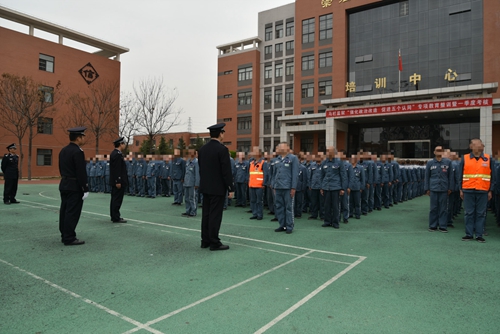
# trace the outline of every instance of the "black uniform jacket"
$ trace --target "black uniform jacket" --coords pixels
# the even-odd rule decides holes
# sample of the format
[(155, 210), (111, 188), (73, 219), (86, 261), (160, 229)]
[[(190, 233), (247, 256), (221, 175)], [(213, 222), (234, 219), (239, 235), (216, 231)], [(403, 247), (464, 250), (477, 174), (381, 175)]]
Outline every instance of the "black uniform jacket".
[(18, 156), (14, 154), (8, 153), (3, 156), (1, 164), (1, 169), (4, 174), (4, 179), (18, 179), (19, 175), (18, 162), (19, 157)]
[(234, 191), (234, 183), (230, 161), (228, 148), (217, 140), (213, 139), (212, 140), (199, 149), (198, 159), (200, 174), (200, 182), (199, 191), (205, 194), (225, 196), (227, 191), (231, 192)]
[(87, 177), (85, 157), (83, 150), (75, 143), (71, 143), (62, 149), (59, 155), (59, 170), (62, 178), (59, 186), (59, 190), (66, 191), (77, 191), (88, 192), (89, 190), (87, 182)]
[(122, 188), (128, 185), (128, 181), (127, 168), (122, 154), (120, 150), (114, 149), (110, 156), (110, 177), (109, 181), (111, 186), (116, 186), (116, 184), (121, 184)]

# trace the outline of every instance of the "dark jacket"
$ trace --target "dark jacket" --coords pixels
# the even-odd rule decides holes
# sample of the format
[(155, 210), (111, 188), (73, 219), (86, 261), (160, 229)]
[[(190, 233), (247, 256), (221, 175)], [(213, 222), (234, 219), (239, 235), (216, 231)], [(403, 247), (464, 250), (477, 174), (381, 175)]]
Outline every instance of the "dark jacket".
[(87, 192), (89, 191), (88, 187), (85, 157), (82, 149), (76, 143), (71, 143), (62, 149), (59, 155), (59, 170), (62, 178), (59, 187), (59, 191), (74, 191)]
[(122, 187), (127, 186), (128, 184), (127, 167), (121, 152), (117, 149), (114, 149), (110, 156), (110, 176), (109, 181), (111, 186), (116, 186), (116, 184), (121, 184)]
[(19, 177), (18, 160), (19, 159), (18, 155), (17, 155), (9, 153), (3, 156), (1, 164), (1, 169), (4, 174), (4, 179), (18, 179)]
[(234, 184), (228, 148), (217, 140), (213, 139), (199, 149), (198, 156), (198, 160), (200, 176), (200, 182), (199, 191), (204, 194), (225, 196), (227, 191), (231, 192), (234, 191)]

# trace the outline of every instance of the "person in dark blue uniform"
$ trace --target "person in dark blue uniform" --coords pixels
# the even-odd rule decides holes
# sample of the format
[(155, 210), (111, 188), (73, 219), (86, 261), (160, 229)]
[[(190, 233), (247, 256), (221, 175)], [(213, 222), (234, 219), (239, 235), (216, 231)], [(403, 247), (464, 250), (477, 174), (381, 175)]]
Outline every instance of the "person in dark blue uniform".
[(336, 150), (334, 147), (328, 147), (327, 152), (327, 156), (320, 166), (321, 170), (322, 180), (320, 193), (325, 199), (324, 207), (325, 211), (324, 223), (321, 225), (324, 227), (332, 227), (336, 229), (339, 229), (340, 205), (340, 196), (343, 196), (347, 190), (348, 186), (348, 180), (346, 170), (343, 162), (341, 159), (335, 158)]
[(59, 188), (61, 198), (61, 202), (59, 218), (59, 228), (61, 235), (61, 242), (68, 246), (85, 244), (85, 242), (76, 238), (76, 234), (75, 230), (79, 220), (83, 206), (84, 199), (88, 197), (89, 191), (84, 152), (80, 147), (84, 142), (84, 135), (85, 127), (76, 127), (68, 130), (69, 134), (70, 144), (64, 147), (59, 154), (59, 169), (61, 176)]
[(110, 156), (110, 180), (111, 192), (110, 211), (111, 221), (114, 223), (126, 223), (126, 220), (123, 219), (120, 214), (120, 209), (122, 204), (125, 191), (128, 186), (127, 168), (121, 151), (126, 147), (123, 136), (113, 142), (115, 147)]
[(2, 159), (1, 165), (1, 169), (4, 174), (4, 189), (3, 198), (4, 204), (16, 204), (21, 203), (14, 198), (16, 197), (18, 185), (19, 173), (18, 163), (19, 157), (15, 153), (17, 148), (14, 143), (6, 147), (10, 153), (4, 155)]
[(229, 249), (229, 246), (222, 244), (219, 238), (219, 232), (221, 224), (226, 193), (227, 191), (232, 198), (234, 190), (234, 183), (228, 149), (222, 143), (224, 136), (224, 129), (225, 123), (220, 123), (209, 127), (210, 133), (211, 141), (200, 148), (198, 155), (198, 160), (200, 176), (200, 183), (199, 190), (203, 197), (202, 211), (201, 234), (201, 248), (208, 248), (212, 251)]

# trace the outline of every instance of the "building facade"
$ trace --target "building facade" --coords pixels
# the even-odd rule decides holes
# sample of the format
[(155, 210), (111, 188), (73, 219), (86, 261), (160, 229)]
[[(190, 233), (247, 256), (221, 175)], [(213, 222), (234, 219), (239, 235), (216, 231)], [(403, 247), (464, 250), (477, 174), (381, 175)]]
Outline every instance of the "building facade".
[[(54, 87), (60, 84), (61, 89), (49, 98), (59, 102), (53, 105), (51, 113), (38, 119), (35, 128), (36, 134), (33, 139), (31, 170), (33, 177), (46, 177), (59, 176), (58, 157), (60, 150), (69, 143), (66, 124), (62, 123), (63, 116), (70, 112), (70, 107), (66, 102), (69, 95), (84, 92), (94, 87), (103, 81), (117, 83), (118, 87), (113, 97), (115, 104), (119, 106), (120, 55), (129, 51), (128, 49), (36, 18), (4, 7), (0, 6), (0, 17), (4, 19), (21, 25), (26, 28), (26, 33), (0, 26), (0, 75), (6, 73), (21, 77), (30, 77), (37, 83), (54, 92)], [(20, 144), (17, 138), (0, 126), (0, 147), (5, 147), (14, 142), (17, 146), (20, 154), (19, 145), (23, 144), (23, 153), (22, 176), (26, 177), (28, 169), (28, 138), (27, 134)], [(106, 134), (101, 137), (98, 154), (109, 154), (113, 148), (113, 142), (118, 133), (119, 111), (116, 107), (116, 114)], [(96, 154), (95, 140), (87, 131), (85, 150), (87, 157)], [(81, 50), (65, 45), (68, 39), (96, 49), (93, 53)], [(37, 31), (51, 34), (58, 42), (49, 41), (35, 36)], [(117, 131), (108, 131), (113, 128)], [(74, 124), (74, 126), (87, 124)]]
[[(318, 152), (332, 145), (351, 154), (361, 149), (379, 154), (389, 151), (402, 158), (430, 158), (435, 146), (440, 145), (462, 153), (467, 152), (470, 138), (481, 137), (489, 153), (500, 149), (500, 117), (500, 97), (497, 91), (500, 74), (499, 49), (495, 47), (495, 39), (500, 23), (500, 2), (492, 0), (396, 0), (392, 1), (356, 0), (298, 0), (290, 4), (259, 13), (257, 44), (251, 51), (243, 48), (228, 48), (231, 44), (219, 46), (219, 70), (232, 71), (242, 64), (237, 60), (243, 53), (260, 52), (260, 65), (253, 67), (254, 77), (257, 71), (260, 75), (259, 88), (251, 92), (260, 95), (260, 99), (252, 101), (251, 108), (257, 108), (258, 118), (251, 123), (251, 138), (259, 137), (248, 146), (234, 146), (241, 134), (226, 134), (225, 140), (233, 145), (232, 149), (245, 150), (249, 146), (259, 145), (263, 150), (270, 151), (281, 141), (289, 142), (295, 151)], [(236, 100), (218, 104), (218, 118), (239, 122), (243, 117)], [(239, 84), (235, 79), (218, 88), (219, 97)]]

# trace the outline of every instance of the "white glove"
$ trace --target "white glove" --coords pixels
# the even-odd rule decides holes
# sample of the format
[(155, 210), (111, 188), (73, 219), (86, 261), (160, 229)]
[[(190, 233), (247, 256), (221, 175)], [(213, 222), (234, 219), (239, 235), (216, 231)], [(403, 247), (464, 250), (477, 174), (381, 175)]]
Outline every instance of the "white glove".
[(89, 192), (84, 192), (84, 194), (82, 198), (82, 200), (84, 200), (89, 196)]

